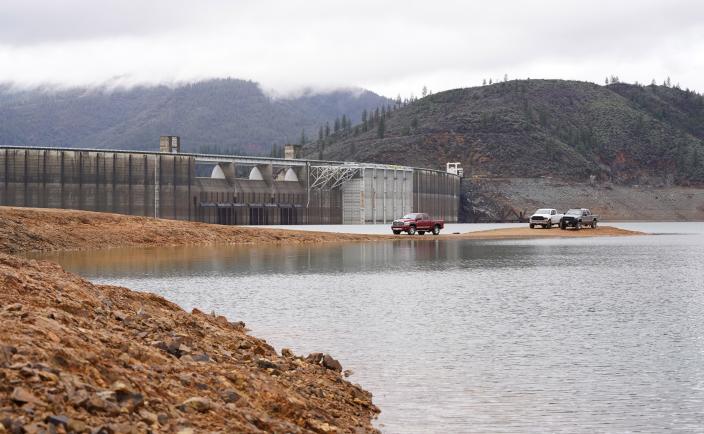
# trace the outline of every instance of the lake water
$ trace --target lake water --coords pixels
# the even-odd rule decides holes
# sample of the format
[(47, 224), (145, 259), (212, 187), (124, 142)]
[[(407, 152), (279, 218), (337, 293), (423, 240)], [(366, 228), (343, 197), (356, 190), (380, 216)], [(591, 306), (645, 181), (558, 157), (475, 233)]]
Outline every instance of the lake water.
[(245, 322), (255, 336), (264, 338), (278, 349), (286, 346), (303, 355), (316, 351), (329, 352), (355, 373), (349, 378), (371, 391), (382, 412), (377, 425), (387, 433), (622, 432), (704, 432), (704, 223), (630, 223), (617, 226), (659, 233), (655, 236), (505, 241), (436, 240), (419, 242), (404, 238), (399, 241), (315, 246), (186, 248), (95, 252), (53, 255), (48, 257), (94, 281), (158, 293), (188, 309), (214, 311)]

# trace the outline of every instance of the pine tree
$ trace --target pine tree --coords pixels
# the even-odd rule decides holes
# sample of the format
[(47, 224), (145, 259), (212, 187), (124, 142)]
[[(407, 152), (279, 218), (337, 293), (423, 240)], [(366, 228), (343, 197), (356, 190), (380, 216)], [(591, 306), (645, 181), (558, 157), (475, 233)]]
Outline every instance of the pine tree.
[(379, 119), (378, 127), (377, 131), (377, 135), (380, 139), (384, 138), (385, 130), (385, 121), (383, 117)]
[(301, 146), (305, 145), (307, 140), (306, 141), (305, 130), (304, 128), (301, 133), (299, 145), (300, 144)]
[(505, 82), (509, 81), (508, 80), (508, 76), (505, 72), (503, 80)]
[(330, 127), (328, 122), (326, 122), (325, 129), (325, 138), (328, 138), (330, 134)]
[(488, 85), (487, 84), (487, 81), (484, 77), (482, 84), (484, 86)]
[(342, 128), (343, 132), (346, 132), (348, 129), (348, 122), (347, 118), (345, 114), (343, 114), (341, 122), (342, 124)]
[(324, 136), (324, 131), (322, 126), (321, 125), (319, 129), (318, 140), (321, 141), (322, 141)]
[(337, 117), (334, 122), (334, 128), (333, 130), (336, 135), (340, 129), (340, 119), (341, 118)]
[(426, 86), (424, 85), (422, 89), (422, 97), (423, 97), (427, 96), (428, 92), (428, 90)]

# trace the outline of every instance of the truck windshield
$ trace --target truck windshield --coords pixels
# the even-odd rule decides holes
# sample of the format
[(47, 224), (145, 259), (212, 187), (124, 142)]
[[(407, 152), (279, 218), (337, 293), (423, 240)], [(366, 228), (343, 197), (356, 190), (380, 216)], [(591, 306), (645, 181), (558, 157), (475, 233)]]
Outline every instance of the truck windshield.
[(539, 209), (533, 214), (550, 214), (552, 210), (550, 209)]
[(408, 214), (401, 217), (404, 219), (415, 219), (420, 215), (418, 214)]
[(582, 214), (581, 209), (571, 209), (566, 212), (567, 215), (580, 215)]

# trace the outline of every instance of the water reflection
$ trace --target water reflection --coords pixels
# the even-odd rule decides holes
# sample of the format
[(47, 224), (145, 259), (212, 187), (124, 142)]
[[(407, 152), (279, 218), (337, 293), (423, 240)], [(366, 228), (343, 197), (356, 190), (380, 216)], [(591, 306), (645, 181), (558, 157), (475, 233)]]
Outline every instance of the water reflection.
[[(69, 252), (32, 255), (32, 257), (51, 260), (61, 263), (65, 268), (88, 277), (183, 276), (286, 274), (346, 273), (353, 272), (399, 272), (417, 270), (427, 271), (477, 267), (488, 268), (548, 264), (550, 258), (558, 258), (570, 246), (556, 246), (552, 244), (528, 243), (521, 245), (516, 243), (453, 241), (404, 241), (292, 246), (209, 246), (173, 247), (138, 249), (113, 249), (89, 252)], [(600, 247), (581, 243), (584, 255), (597, 252)]]

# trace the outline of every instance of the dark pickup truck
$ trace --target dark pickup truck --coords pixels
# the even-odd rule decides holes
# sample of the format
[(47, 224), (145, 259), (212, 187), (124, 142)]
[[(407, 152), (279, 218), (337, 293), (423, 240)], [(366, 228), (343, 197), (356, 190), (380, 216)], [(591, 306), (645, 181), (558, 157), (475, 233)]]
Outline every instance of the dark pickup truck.
[(444, 220), (440, 220), (432, 219), (427, 213), (413, 213), (402, 216), (402, 218), (394, 220), (392, 224), (392, 232), (397, 235), (402, 232), (406, 232), (410, 235), (414, 235), (417, 233), (422, 236), (426, 232), (431, 232), (435, 235), (439, 234), (440, 230), (444, 228)]
[(592, 228), (596, 228), (598, 223), (598, 216), (592, 214), (590, 210), (582, 208), (583, 209), (571, 209), (566, 212), (565, 213), (560, 221), (560, 229), (566, 230), (569, 226), (579, 230), (586, 225)]

